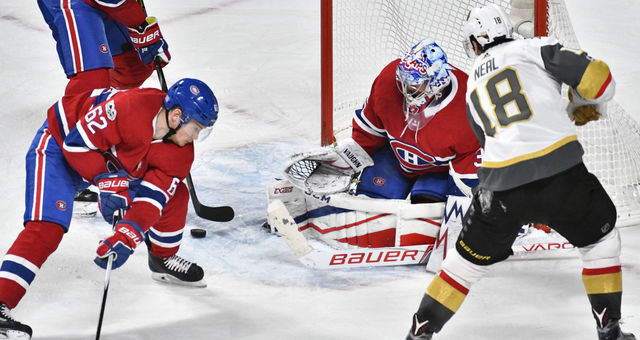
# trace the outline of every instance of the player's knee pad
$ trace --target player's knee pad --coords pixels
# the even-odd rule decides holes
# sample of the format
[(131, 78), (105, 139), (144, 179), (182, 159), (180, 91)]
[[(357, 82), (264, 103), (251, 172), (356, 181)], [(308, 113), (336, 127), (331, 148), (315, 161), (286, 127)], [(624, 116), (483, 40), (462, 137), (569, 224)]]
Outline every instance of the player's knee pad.
[(392, 151), (389, 147), (385, 147), (373, 154), (372, 158), (374, 162), (373, 166), (365, 168), (362, 172), (358, 186), (356, 190), (356, 195), (362, 194), (373, 198), (396, 199), (405, 199), (408, 195), (413, 181), (404, 176), (398, 166), (397, 161)]
[(483, 277), (489, 269), (489, 266), (483, 266), (475, 264), (462, 257), (460, 253), (454, 248), (447, 256), (442, 263), (442, 270), (444, 271), (457, 282), (461, 283), (467, 288), (469, 288)]
[(621, 244), (619, 232), (615, 227), (613, 230), (596, 242), (587, 246), (578, 248), (585, 268), (600, 268), (616, 266), (620, 265), (620, 256)]

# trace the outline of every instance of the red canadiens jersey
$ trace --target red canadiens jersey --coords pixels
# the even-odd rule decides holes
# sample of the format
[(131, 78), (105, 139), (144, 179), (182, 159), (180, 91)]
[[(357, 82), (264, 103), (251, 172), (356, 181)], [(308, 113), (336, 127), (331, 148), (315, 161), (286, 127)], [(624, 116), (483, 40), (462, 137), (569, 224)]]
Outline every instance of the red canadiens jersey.
[(125, 219), (135, 221), (144, 231), (159, 219), (162, 211), (190, 170), (194, 157), (193, 145), (189, 144), (183, 147), (153, 139), (158, 112), (163, 104), (165, 93), (157, 89), (133, 89), (125, 91), (99, 89), (72, 96), (65, 96), (51, 107), (48, 112), (48, 123), (50, 131), (63, 150), (66, 160), (87, 182), (92, 182), (97, 175), (108, 171), (112, 172), (122, 169), (126, 170), (132, 180), (138, 180), (139, 186), (131, 207), (125, 215)]
[[(137, 191), (131, 207), (125, 214), (124, 219), (135, 221), (144, 231), (153, 226), (163, 213), (172, 213), (163, 210), (174, 195), (178, 187), (189, 173), (194, 157), (194, 148), (192, 143), (180, 147), (173, 143), (157, 140), (152, 143), (145, 158), (146, 171)], [(186, 208), (186, 203), (182, 206)]]
[(481, 147), (467, 120), (465, 99), (467, 75), (454, 67), (452, 71), (451, 91), (436, 105), (430, 104), (424, 111), (437, 112), (430, 122), (416, 132), (406, 128), (403, 105), (404, 99), (396, 84), (396, 68), (401, 60), (397, 59), (386, 66), (374, 81), (370, 94), (362, 110), (358, 110), (354, 116), (352, 138), (370, 154), (389, 143), (399, 163), (400, 167), (407, 176), (416, 176), (431, 172), (447, 171), (450, 162), (455, 171), (467, 178), (474, 178), (481, 161)]
[(146, 171), (147, 165), (144, 159), (151, 145), (154, 133), (156, 116), (162, 106), (165, 93), (157, 89), (148, 88), (124, 91), (99, 89), (74, 96), (65, 96), (51, 107), (48, 112), (49, 127), (55, 139), (62, 148), (68, 162), (82, 177), (91, 182), (95, 176), (104, 172), (125, 169), (132, 178), (142, 178)]
[(142, 24), (146, 17), (142, 8), (136, 0), (83, 0), (88, 4), (99, 9), (105, 13), (111, 18), (123, 24), (128, 27), (134, 28)]

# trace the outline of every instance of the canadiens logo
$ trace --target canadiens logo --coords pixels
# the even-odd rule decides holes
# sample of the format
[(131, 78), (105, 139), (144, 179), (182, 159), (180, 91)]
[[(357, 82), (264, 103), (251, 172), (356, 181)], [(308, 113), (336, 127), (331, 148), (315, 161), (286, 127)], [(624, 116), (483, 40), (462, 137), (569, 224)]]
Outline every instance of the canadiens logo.
[(375, 177), (373, 180), (373, 183), (377, 186), (383, 186), (385, 184), (386, 180), (383, 178), (379, 177)]
[(66, 202), (60, 200), (56, 202), (56, 206), (59, 210), (64, 211), (66, 211), (67, 206)]
[(426, 153), (414, 146), (397, 140), (392, 140), (390, 144), (402, 168), (408, 171), (421, 171), (440, 166), (447, 166), (449, 161), (452, 157), (444, 159), (445, 158), (438, 159)]
[(109, 51), (107, 45), (103, 44), (102, 43), (99, 47), (99, 50), (103, 53), (108, 53)]
[(194, 85), (191, 85), (190, 88), (190, 92), (195, 95), (198, 95), (200, 91), (198, 87)]

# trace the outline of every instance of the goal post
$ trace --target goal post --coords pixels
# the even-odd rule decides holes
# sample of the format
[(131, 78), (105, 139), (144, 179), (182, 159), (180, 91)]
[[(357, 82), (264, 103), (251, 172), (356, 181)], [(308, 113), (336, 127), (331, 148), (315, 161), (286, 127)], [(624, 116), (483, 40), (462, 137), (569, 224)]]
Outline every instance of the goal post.
[(332, 35), (333, 29), (332, 0), (321, 0), (321, 145), (328, 145), (334, 141), (333, 122), (333, 60)]
[[(473, 61), (467, 57), (462, 45), (462, 27), (470, 8), (489, 3), (495, 3), (503, 7), (510, 15), (518, 32), (524, 35), (553, 36), (568, 48), (580, 49), (580, 45), (574, 32), (569, 15), (563, 0), (459, 0), (454, 2), (446, 0), (321, 0), (321, 90), (322, 102), (321, 144), (326, 145), (350, 135), (352, 117), (355, 110), (361, 108), (369, 92), (374, 79), (386, 64), (399, 57), (418, 41), (424, 38), (432, 38), (444, 49), (451, 64), (467, 72), (471, 68)], [(640, 224), (640, 125), (619, 105), (613, 100), (608, 104), (607, 117), (578, 128), (579, 138), (585, 150), (584, 161), (590, 171), (596, 174), (616, 205), (618, 212), (618, 226)]]
[(548, 0), (534, 0), (534, 14), (533, 18), (534, 34), (536, 36), (547, 36), (548, 32)]

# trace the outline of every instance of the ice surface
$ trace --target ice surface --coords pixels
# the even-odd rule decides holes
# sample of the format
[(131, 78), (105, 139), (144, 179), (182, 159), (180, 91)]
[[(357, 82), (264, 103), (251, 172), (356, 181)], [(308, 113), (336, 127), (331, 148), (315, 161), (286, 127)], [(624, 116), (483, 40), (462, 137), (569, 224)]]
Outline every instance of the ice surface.
[[(195, 240), (186, 234), (180, 254), (206, 268), (207, 289), (191, 289), (162, 285), (151, 280), (144, 249), (139, 249), (125, 266), (113, 272), (102, 332), (102, 339), (349, 339), (403, 339), (431, 275), (422, 266), (331, 271), (315, 271), (299, 265), (282, 240), (260, 229), (265, 217), (265, 184), (279, 175), (284, 157), (295, 152), (308, 150), (319, 143), (320, 67), (319, 1), (308, 0), (148, 0), (147, 11), (157, 16), (174, 58), (164, 70), (169, 84), (182, 77), (197, 77), (209, 83), (221, 102), (221, 114), (211, 137), (197, 148), (197, 159), (191, 172), (201, 201), (208, 205), (233, 205), (237, 217), (230, 223), (205, 222), (190, 211), (186, 226), (208, 229), (207, 238)], [(595, 327), (580, 278), (580, 262), (575, 256), (554, 260), (509, 261), (497, 265), (486, 278), (474, 286), (466, 302), (436, 339), (595, 339)], [(63, 91), (66, 81), (58, 62), (53, 41), (34, 1), (1, 1), (0, 6), (0, 30), (4, 35), (0, 49), (0, 121), (5, 132), (0, 135), (0, 185), (4, 194), (0, 201), (0, 253), (4, 253), (21, 229), (24, 194), (24, 155), (49, 106)], [(13, 315), (34, 328), (34, 339), (94, 339), (103, 289), (104, 272), (91, 263), (97, 242), (111, 230), (99, 217), (76, 218), (57, 252), (48, 260)], [(567, 0), (576, 32), (584, 49), (609, 63), (617, 80), (617, 101), (638, 119), (640, 112), (637, 96), (640, 68), (636, 59), (640, 52), (640, 2), (634, 1)], [(624, 272), (623, 322), (626, 329), (640, 334), (640, 228), (622, 228)], [(154, 76), (145, 85), (158, 87)]]

